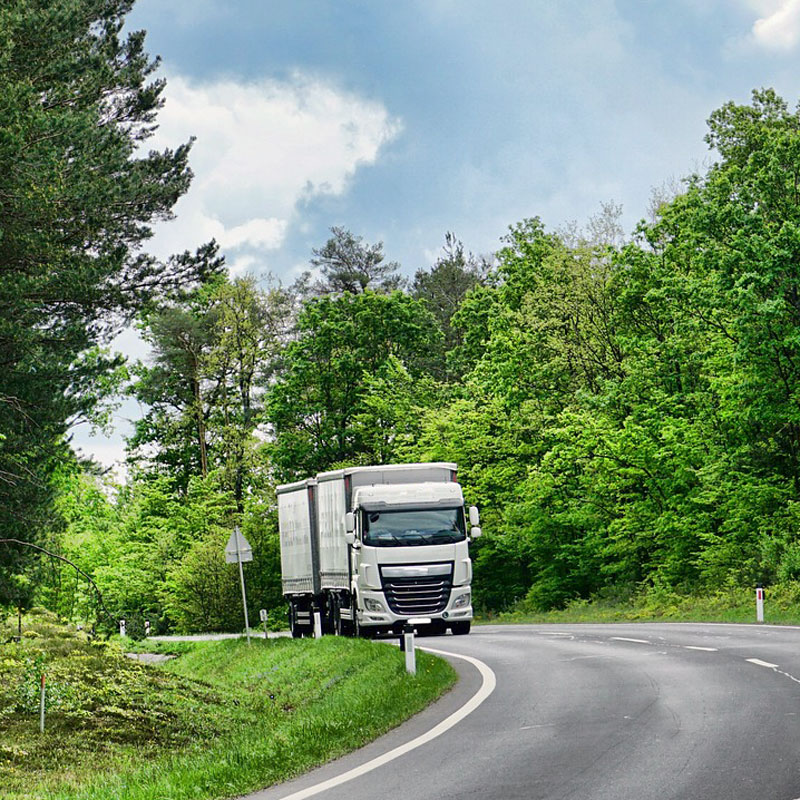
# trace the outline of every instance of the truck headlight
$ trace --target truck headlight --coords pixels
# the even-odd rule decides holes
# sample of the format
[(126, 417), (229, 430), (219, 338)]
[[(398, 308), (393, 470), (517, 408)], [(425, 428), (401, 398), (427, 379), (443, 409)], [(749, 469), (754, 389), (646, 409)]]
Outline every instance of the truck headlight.
[(383, 612), (384, 608), (382, 604), (377, 600), (370, 598), (364, 598), (364, 605), (366, 610), (370, 612)]
[(460, 608), (469, 605), (471, 598), (471, 592), (467, 592), (463, 593), (456, 598), (453, 604), (453, 608)]

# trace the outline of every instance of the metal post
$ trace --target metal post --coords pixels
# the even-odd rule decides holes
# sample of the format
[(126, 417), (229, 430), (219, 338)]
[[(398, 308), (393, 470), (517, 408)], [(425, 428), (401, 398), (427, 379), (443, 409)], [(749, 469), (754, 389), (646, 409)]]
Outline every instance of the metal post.
[(415, 647), (414, 642), (414, 629), (410, 626), (405, 626), (403, 634), (403, 648), (405, 652), (405, 665), (407, 673), (414, 675), (416, 674)]
[(248, 644), (250, 644), (250, 632), (244, 576), (242, 563), (245, 561), (252, 561), (252, 550), (249, 544), (245, 538), (241, 533), (239, 526), (235, 525), (225, 549), (226, 563), (238, 563), (243, 603), (243, 607), (245, 623), (245, 631)]
[[(250, 643), (250, 637), (248, 613), (243, 569), (241, 558), (239, 558), (238, 563), (242, 593), (246, 635), (248, 646)], [(237, 529), (237, 535), (238, 533), (238, 527)]]
[(265, 640), (268, 639), (268, 627), (267, 629), (268, 621), (268, 613), (266, 609), (260, 609), (260, 618), (264, 625), (264, 636)]
[(42, 673), (41, 677), (40, 692), (40, 733), (44, 733), (45, 727), (45, 673)]
[(761, 584), (759, 583), (756, 588), (756, 608), (757, 622), (762, 623), (764, 622), (764, 591)]

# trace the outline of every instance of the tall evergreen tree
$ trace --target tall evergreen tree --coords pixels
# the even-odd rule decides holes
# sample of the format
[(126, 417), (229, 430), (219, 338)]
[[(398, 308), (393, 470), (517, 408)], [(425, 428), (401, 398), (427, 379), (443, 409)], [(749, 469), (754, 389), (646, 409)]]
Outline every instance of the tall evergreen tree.
[[(190, 144), (145, 155), (141, 148), (153, 131), (165, 83), (152, 77), (158, 63), (144, 51), (144, 32), (120, 34), (133, 0), (9, 0), (0, 6), (0, 343), (0, 526), (6, 534), (34, 535), (48, 510), (51, 492), (49, 475), (65, 451), (64, 436), (70, 423), (92, 411), (98, 381), (116, 364), (96, 350), (132, 312), (152, 297), (193, 280), (201, 266), (188, 254), (163, 264), (143, 252), (153, 222), (169, 218), (174, 203), (187, 190), (191, 176), (187, 163)], [(0, 558), (6, 563), (13, 559), (9, 550), (2, 548)]]
[(313, 249), (310, 263), (322, 276), (314, 281), (311, 271), (304, 273), (295, 285), (296, 292), (304, 297), (346, 293), (359, 294), (369, 289), (376, 292), (389, 292), (403, 286), (403, 278), (397, 274), (399, 263), (385, 261), (382, 242), (370, 244), (343, 227), (333, 226), (331, 230), (332, 235), (322, 247)]

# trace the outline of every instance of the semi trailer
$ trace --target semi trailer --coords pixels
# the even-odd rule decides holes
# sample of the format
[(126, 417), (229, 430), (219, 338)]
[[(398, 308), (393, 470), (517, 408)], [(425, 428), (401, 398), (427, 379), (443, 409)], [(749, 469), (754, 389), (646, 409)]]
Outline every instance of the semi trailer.
[(466, 510), (455, 463), (438, 462), (353, 467), (326, 472), (277, 488), (283, 593), (289, 605), (289, 626), (294, 637), (313, 634), (316, 614), (323, 632), (367, 637), (390, 632), (399, 633), (409, 622), (423, 631), (468, 634), (473, 616), (471, 588), (472, 568), (467, 543), (481, 535), (478, 510), (473, 506)]

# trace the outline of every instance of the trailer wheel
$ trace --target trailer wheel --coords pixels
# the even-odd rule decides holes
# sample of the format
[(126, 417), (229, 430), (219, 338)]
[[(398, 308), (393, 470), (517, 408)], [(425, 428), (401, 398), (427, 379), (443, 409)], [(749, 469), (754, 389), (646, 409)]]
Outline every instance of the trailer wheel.
[(450, 627), (454, 635), (464, 635), (469, 634), (471, 627), (471, 621), (466, 621), (464, 622), (460, 622), (452, 623)]
[(341, 619), (340, 607), (341, 603), (338, 596), (334, 596), (331, 603), (331, 611), (333, 619), (332, 620), (333, 631), (336, 636), (344, 636), (342, 617)]
[(301, 638), (303, 634), (303, 628), (298, 624), (296, 616), (296, 610), (293, 603), (289, 605), (289, 625), (292, 638)]

